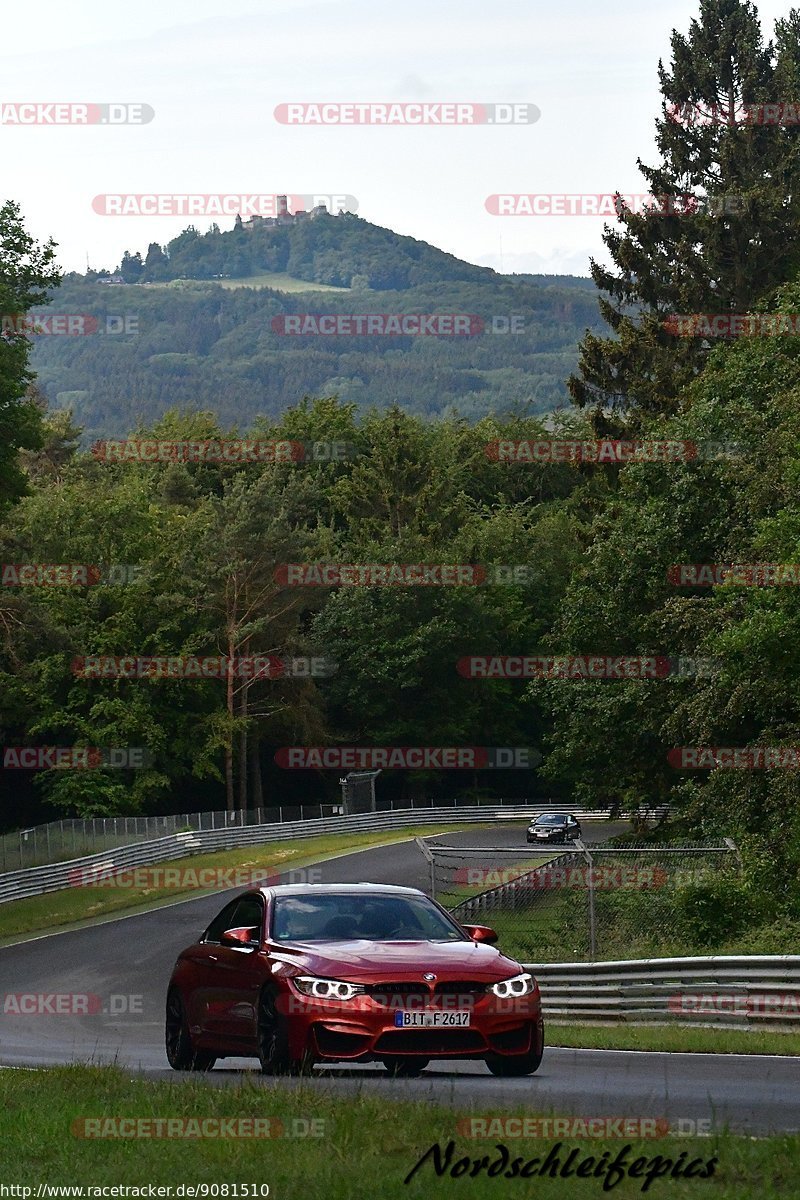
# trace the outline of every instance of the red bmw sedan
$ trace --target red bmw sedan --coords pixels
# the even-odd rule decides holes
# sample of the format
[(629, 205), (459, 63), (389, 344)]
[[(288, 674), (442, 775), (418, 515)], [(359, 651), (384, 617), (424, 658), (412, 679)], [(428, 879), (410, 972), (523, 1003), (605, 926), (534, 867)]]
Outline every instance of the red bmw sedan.
[(483, 1060), (495, 1076), (523, 1076), (537, 1071), (543, 1053), (543, 1026), (539, 988), (534, 978), (493, 946), (498, 936), (486, 926), (460, 926), (443, 908), (416, 889), (364, 883), (344, 885), (287, 885), (248, 891), (228, 903), (195, 944), (180, 953), (170, 981), (166, 1006), (166, 1053), (175, 1070), (209, 1070), (220, 1057), (257, 1057), (265, 1074), (297, 1073), (319, 1063), (380, 1061), (395, 1075), (417, 1075), (431, 1060), (462, 1059)]

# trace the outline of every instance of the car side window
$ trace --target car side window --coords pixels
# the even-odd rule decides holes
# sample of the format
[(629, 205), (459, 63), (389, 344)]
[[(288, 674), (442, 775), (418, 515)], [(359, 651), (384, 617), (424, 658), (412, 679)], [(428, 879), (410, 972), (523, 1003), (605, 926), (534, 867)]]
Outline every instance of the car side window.
[(256, 936), (260, 940), (263, 929), (264, 911), (264, 902), (259, 896), (245, 896), (238, 901), (233, 916), (233, 923), (228, 928), (255, 927), (258, 931)]
[(240, 902), (238, 899), (229, 903), (208, 926), (200, 941), (219, 943), (221, 938), (221, 934), (227, 929), (236, 927), (236, 923), (233, 919), (234, 913)]

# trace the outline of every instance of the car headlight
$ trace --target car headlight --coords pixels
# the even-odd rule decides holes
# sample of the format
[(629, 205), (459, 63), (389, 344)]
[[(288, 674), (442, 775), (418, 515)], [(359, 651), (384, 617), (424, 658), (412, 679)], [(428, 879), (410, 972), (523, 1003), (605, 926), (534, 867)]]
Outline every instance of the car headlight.
[(535, 992), (536, 984), (534, 978), (530, 973), (524, 972), (512, 978), (490, 985), (489, 989), (492, 993), (501, 998), (520, 998)]
[(317, 999), (347, 1001), (365, 993), (365, 987), (340, 980), (313, 977), (294, 977), (291, 982), (303, 994)]

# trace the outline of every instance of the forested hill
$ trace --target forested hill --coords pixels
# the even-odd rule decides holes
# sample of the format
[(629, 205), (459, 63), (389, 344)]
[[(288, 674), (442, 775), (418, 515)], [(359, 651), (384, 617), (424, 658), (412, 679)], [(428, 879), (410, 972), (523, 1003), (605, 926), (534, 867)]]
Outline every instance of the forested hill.
[[(247, 428), (260, 413), (274, 418), (305, 395), (337, 395), (364, 408), (399, 404), (408, 411), (433, 417), (456, 412), (468, 418), (509, 411), (548, 412), (568, 402), (564, 380), (576, 366), (578, 341), (587, 327), (600, 328), (595, 289), (589, 279), (503, 275), (463, 262), (433, 247), (351, 217), (318, 217), (289, 225), (198, 234), (190, 229), (165, 247), (152, 246), (142, 263), (141, 282), (110, 284), (108, 277), (68, 275), (46, 312), (87, 315), (87, 336), (36, 336), (33, 366), (52, 407), (71, 407), (87, 439), (125, 435), (140, 422), (151, 423), (175, 405), (213, 410), (223, 424)], [(360, 330), (345, 318), (369, 313), (393, 316), (412, 313), (469, 316), (468, 333), (436, 336)], [(284, 318), (299, 314), (336, 314), (345, 319), (332, 335), (310, 323), (310, 331), (291, 336)], [(251, 256), (236, 259), (231, 247), (248, 247)], [(135, 256), (124, 259), (127, 277)], [(333, 286), (332, 281), (350, 281), (351, 287)]]
[(232, 230), (223, 231), (215, 223), (205, 235), (191, 225), (163, 248), (152, 242), (147, 252), (127, 250), (118, 269), (127, 282), (156, 282), (182, 278), (208, 280), (219, 277), (237, 279), (269, 272), (286, 274), (308, 282), (341, 287), (364, 287), (376, 290), (406, 290), (424, 284), (455, 281), (476, 283), (489, 280), (496, 274), (489, 268), (471, 265), (427, 243), (372, 224), (348, 212), (337, 216), (321, 213), (314, 216), (287, 216), (272, 224), (269, 220), (237, 221)]

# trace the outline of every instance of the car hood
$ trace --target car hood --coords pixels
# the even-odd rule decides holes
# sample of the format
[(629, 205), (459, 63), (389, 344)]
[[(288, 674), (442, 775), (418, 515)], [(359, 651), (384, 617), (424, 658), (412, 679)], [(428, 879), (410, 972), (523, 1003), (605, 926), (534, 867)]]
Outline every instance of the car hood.
[(309, 973), (356, 982), (381, 981), (419, 981), (423, 972), (434, 972), (440, 980), (457, 979), (491, 982), (510, 977), (522, 970), (517, 962), (502, 955), (496, 948), (485, 943), (465, 942), (434, 943), (423, 941), (404, 941), (381, 943), (360, 939), (326, 944), (283, 946), (272, 951), (271, 956)]

